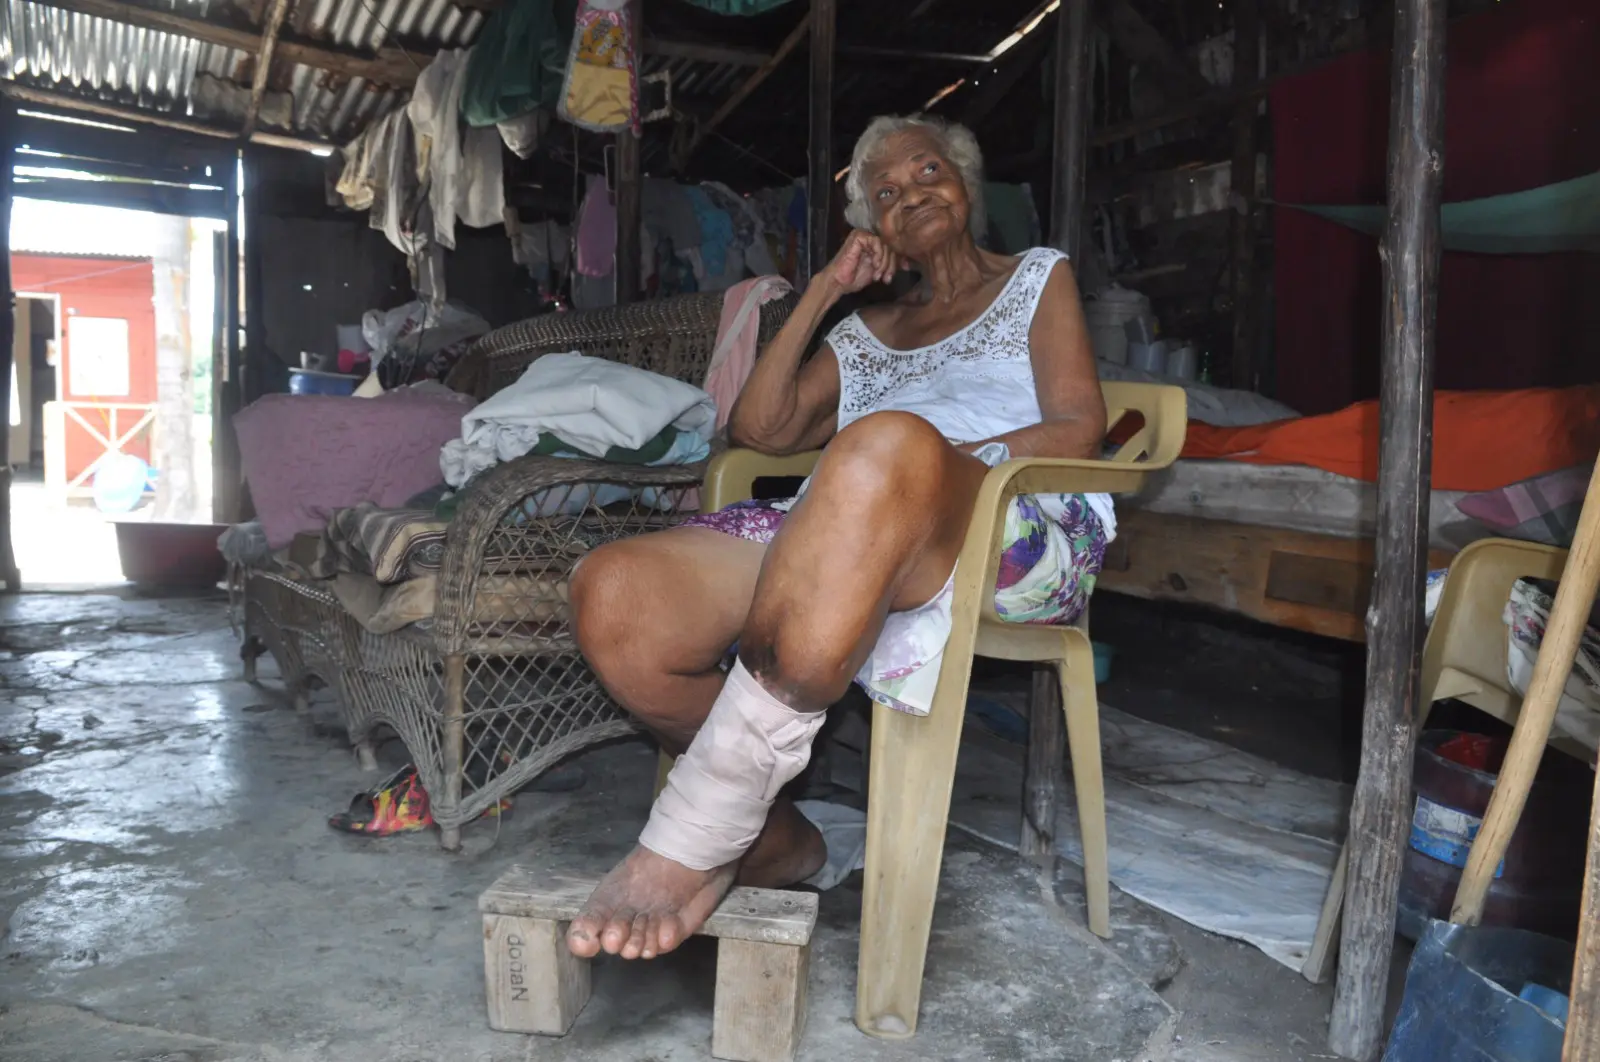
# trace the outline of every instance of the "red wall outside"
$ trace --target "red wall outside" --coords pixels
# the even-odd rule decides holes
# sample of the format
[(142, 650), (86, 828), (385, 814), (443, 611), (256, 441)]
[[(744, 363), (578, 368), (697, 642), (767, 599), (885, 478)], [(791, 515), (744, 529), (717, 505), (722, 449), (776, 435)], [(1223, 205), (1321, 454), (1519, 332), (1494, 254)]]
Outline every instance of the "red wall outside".
[[(13, 285), (23, 294), (55, 294), (60, 296), (59, 398), (65, 401), (150, 404), (157, 401), (156, 350), (153, 272), (151, 261), (16, 253), (12, 257)], [(66, 321), (71, 316), (124, 319), (129, 323), (129, 393), (125, 396), (99, 396), (64, 393), (71, 383), (71, 352)], [(71, 480), (103, 452), (103, 447), (68, 417), (66, 424), (67, 479)], [(146, 428), (123, 449), (148, 461), (150, 457), (150, 432)], [(79, 413), (110, 437), (105, 416), (87, 409)], [(118, 414), (119, 427), (131, 426), (139, 415), (125, 411)]]

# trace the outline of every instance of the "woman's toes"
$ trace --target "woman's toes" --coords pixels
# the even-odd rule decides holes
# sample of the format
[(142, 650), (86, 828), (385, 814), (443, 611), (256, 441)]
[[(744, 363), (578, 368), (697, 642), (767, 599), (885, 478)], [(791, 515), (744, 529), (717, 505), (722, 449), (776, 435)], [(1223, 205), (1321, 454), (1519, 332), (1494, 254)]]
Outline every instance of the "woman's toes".
[(645, 928), (643, 935), (643, 944), (639, 956), (644, 959), (653, 959), (659, 954), (669, 949), (660, 945), (660, 931), (663, 918), (659, 916), (651, 916)]
[(592, 958), (600, 952), (600, 923), (596, 920), (583, 915), (571, 923), (566, 938), (569, 950), (575, 955), (582, 958)]
[(632, 921), (624, 914), (614, 914), (608, 921), (600, 937), (603, 950), (609, 955), (616, 955), (622, 952), (632, 930)]
[(636, 915), (630, 927), (628, 939), (620, 954), (625, 959), (633, 960), (639, 958), (646, 944), (650, 918), (646, 913)]

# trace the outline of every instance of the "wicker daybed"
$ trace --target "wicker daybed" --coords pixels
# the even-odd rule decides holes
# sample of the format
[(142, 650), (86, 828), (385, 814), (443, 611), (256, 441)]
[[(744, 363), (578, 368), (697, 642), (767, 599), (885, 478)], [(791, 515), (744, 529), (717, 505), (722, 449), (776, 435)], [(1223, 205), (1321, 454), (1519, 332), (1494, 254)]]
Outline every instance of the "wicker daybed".
[[(446, 849), (460, 846), (460, 827), (576, 750), (632, 732), (632, 726), (604, 692), (576, 650), (566, 611), (566, 576), (582, 556), (600, 543), (672, 525), (694, 510), (705, 464), (655, 467), (549, 457), (526, 457), (498, 466), (475, 480), (446, 528), (431, 622), (375, 635), (354, 618), (324, 585), (293, 564), (249, 569), (237, 574), (243, 597), (246, 677), (262, 652), (271, 652), (301, 707), (310, 684), (320, 680), (336, 693), (349, 735), (365, 767), (373, 767), (372, 739), (381, 725), (399, 734), (420, 772)], [(476, 372), (481, 399), (510, 383), (542, 354), (575, 350), (700, 384), (714, 348), (723, 298), (705, 293), (592, 312), (547, 315), (494, 331), (475, 344), (464, 363)], [(761, 342), (770, 339), (794, 307), (793, 296), (767, 304), (761, 311)], [(600, 487), (622, 487), (620, 502), (593, 497)]]

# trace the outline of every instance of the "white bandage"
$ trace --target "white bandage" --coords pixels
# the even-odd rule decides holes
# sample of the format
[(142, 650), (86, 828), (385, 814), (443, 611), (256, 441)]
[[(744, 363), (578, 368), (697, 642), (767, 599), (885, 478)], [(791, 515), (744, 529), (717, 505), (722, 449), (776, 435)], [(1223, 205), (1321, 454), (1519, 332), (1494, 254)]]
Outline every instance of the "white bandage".
[(709, 715), (687, 751), (674, 766), (640, 837), (641, 846), (693, 870), (711, 870), (737, 860), (754, 842), (781, 787), (806, 768), (813, 739), (824, 720), (825, 712), (801, 712), (788, 707), (764, 689), (742, 664), (736, 661)]

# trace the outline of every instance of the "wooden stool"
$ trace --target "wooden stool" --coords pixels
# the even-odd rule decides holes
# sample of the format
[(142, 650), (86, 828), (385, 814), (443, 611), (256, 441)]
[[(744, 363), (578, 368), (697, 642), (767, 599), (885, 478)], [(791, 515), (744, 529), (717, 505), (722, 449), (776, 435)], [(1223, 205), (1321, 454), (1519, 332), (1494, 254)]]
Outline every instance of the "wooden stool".
[[(817, 895), (777, 890), (734, 888), (696, 934), (718, 938), (712, 1056), (737, 1062), (789, 1062), (794, 1058), (805, 1023), (810, 940), (819, 911)], [(587, 1003), (591, 990), (589, 961), (572, 955), (565, 943), (566, 926), (578, 914), (597, 882), (562, 876), (539, 875), (514, 865), (480, 896), (479, 905), (483, 920), (489, 1026), (498, 1031), (564, 1036)]]

